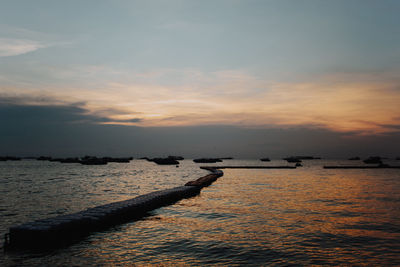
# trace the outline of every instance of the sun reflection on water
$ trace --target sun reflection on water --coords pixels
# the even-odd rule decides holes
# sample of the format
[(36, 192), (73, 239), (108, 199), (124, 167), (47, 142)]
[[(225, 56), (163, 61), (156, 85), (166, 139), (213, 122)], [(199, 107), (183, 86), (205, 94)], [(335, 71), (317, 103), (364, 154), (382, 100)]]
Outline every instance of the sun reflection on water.
[[(102, 265), (158, 264), (169, 265), (239, 265), (243, 264), (266, 265), (393, 265), (400, 264), (400, 196), (400, 173), (396, 170), (325, 170), (318, 164), (305, 163), (303, 168), (292, 170), (251, 170), (229, 169), (224, 170), (224, 175), (209, 187), (203, 189), (198, 196), (155, 210), (142, 220), (128, 223), (111, 228), (106, 231), (92, 234), (82, 241), (51, 255), (40, 258), (42, 262), (52, 263), (60, 261), (76, 264), (87, 263)], [(129, 184), (129, 179), (123, 182), (116, 180), (114, 185), (121, 188)], [(139, 181), (135, 186), (146, 187)], [(29, 262), (36, 263), (32, 257)]]
[[(99, 242), (100, 247), (89, 252), (91, 259), (96, 251), (100, 258), (109, 255), (106, 250), (123, 252), (111, 256), (118, 262), (134, 261), (180, 265), (188, 264), (192, 265), (207, 264), (218, 265), (231, 264), (320, 264), (324, 265), (361, 264), (392, 264), (400, 261), (398, 256), (400, 235), (398, 220), (400, 217), (398, 192), (400, 184), (391, 182), (391, 178), (399, 174), (388, 172), (383, 178), (381, 174), (360, 171), (340, 172), (324, 171), (323, 175), (315, 176), (310, 169), (294, 171), (286, 170), (225, 170), (225, 175), (210, 187), (203, 190), (199, 196), (181, 201), (175, 205), (156, 210), (153, 215), (141, 221), (131, 223), (121, 228), (117, 238), (115, 232), (102, 235), (116, 238)], [(394, 201), (382, 201), (382, 191), (385, 198)], [(376, 256), (384, 251), (384, 258)]]

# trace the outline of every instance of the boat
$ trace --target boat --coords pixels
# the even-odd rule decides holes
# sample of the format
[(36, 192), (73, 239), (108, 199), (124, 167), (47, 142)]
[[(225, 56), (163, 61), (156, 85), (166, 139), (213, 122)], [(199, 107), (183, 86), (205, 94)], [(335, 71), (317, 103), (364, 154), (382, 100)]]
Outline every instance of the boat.
[(194, 159), (193, 162), (198, 163), (211, 163), (222, 162), (222, 160), (218, 158), (201, 158), (197, 159)]
[(286, 158), (282, 158), (285, 160), (290, 163), (300, 163), (303, 161), (297, 157), (288, 157)]
[(365, 163), (368, 164), (382, 164), (382, 158), (378, 156), (373, 156), (375, 157), (370, 157), (362, 161)]

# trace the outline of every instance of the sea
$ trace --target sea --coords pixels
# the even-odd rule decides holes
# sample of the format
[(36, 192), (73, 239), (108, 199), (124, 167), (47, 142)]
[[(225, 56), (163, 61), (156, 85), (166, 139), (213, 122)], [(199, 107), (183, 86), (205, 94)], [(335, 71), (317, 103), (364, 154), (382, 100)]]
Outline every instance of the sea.
[[(324, 165), (364, 164), (354, 160), (303, 160), (303, 166), (295, 169), (223, 169), (224, 175), (198, 195), (152, 211), (142, 219), (114, 226), (99, 232), (95, 232), (65, 247), (36, 251), (24, 250), (0, 251), (0, 266), (113, 266), (117, 265), (212, 266), (370, 266), (400, 266), (400, 169), (323, 169)], [(221, 163), (209, 164), (198, 164), (190, 160), (183, 160), (178, 166), (160, 166), (150, 162), (135, 159), (129, 163), (112, 163), (97, 166), (30, 160), (0, 162), (0, 234), (2, 239), (10, 227), (31, 221), (80, 211), (91, 207), (128, 199), (147, 193), (182, 185), (209, 173), (198, 167), (206, 165), (239, 165), (243, 166), (268, 165), (294, 165), (280, 159), (267, 162), (255, 160), (225, 160)], [(389, 162), (393, 165), (400, 165), (400, 161)]]

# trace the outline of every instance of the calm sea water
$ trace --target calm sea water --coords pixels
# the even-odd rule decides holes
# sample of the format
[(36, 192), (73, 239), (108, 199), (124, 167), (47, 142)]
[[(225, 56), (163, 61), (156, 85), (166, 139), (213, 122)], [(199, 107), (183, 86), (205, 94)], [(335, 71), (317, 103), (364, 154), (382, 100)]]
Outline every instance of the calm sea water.
[[(223, 176), (209, 187), (203, 189), (200, 195), (154, 211), (145, 219), (116, 226), (102, 232), (94, 233), (73, 245), (55, 250), (38, 252), (20, 251), (1, 253), (0, 266), (65, 265), (123, 265), (138, 264), (195, 265), (278, 265), (400, 265), (400, 169), (354, 170), (324, 170), (321, 165), (345, 164), (350, 162), (314, 160), (304, 162), (304, 167), (292, 170), (252, 170), (226, 169)], [(135, 160), (128, 164), (111, 163), (104, 166), (89, 166), (25, 160), (18, 162), (0, 162), (0, 233), (3, 237), (10, 226), (37, 219), (75, 212), (94, 206), (131, 198), (141, 194), (182, 185), (187, 181), (199, 178), (208, 173), (189, 160), (183, 161), (179, 168), (172, 166), (160, 166), (141, 160)], [(233, 160), (222, 163), (226, 165), (287, 165), (282, 161), (263, 162), (249, 160)]]

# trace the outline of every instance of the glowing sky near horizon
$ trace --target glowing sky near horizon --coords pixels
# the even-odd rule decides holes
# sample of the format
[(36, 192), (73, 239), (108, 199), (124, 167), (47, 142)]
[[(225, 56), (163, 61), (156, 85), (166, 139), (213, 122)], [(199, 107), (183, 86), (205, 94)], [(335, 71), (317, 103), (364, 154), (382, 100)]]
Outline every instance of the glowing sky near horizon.
[(400, 1), (377, 1), (234, 1), (2, 1), (0, 12), (0, 98), (23, 98), (27, 105), (65, 105), (78, 103), (90, 114), (109, 118), (108, 124), (123, 124), (143, 126), (234, 125), (245, 127), (268, 127), (283, 128), (299, 126), (370, 135), (399, 131), (400, 117)]

